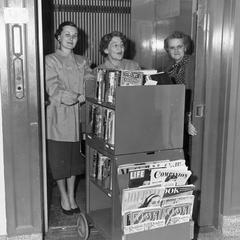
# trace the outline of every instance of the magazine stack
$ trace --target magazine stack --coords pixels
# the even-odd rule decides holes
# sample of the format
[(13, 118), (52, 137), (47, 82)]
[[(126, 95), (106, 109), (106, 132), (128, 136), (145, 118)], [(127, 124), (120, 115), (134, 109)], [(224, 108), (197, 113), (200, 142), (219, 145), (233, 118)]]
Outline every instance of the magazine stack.
[(188, 186), (187, 182), (192, 172), (186, 167), (184, 159), (174, 160), (175, 161), (166, 160), (132, 164), (126, 164), (118, 167), (118, 175), (122, 175), (128, 178), (128, 188), (122, 190), (122, 225), (124, 234), (129, 234), (164, 227), (172, 225), (191, 221), (192, 216), (194, 197), (193, 193), (194, 185), (190, 184)]

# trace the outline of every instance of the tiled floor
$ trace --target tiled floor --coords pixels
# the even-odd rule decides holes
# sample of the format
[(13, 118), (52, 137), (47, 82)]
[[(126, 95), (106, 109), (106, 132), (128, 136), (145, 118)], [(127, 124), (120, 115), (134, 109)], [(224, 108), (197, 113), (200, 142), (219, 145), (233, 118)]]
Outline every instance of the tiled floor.
[[(58, 240), (62, 239), (67, 240), (79, 240), (81, 239), (78, 233), (77, 228), (77, 223), (78, 215), (76, 214), (72, 216), (67, 216), (62, 213), (60, 208), (59, 201), (59, 194), (56, 185), (53, 185), (49, 192), (49, 195), (51, 199), (50, 203), (49, 216), (49, 230), (44, 239), (47, 240)], [(194, 239), (195, 240), (240, 240), (239, 238), (235, 238), (231, 237), (225, 238), (219, 233), (217, 231), (213, 231), (209, 233), (196, 233)], [(85, 183), (84, 178), (79, 178), (76, 197), (77, 202), (81, 209), (85, 209)], [(88, 240), (104, 240), (100, 233), (91, 225), (89, 233), (90, 232)], [(161, 239), (159, 236), (159, 240), (169, 240), (167, 239)], [(177, 240), (183, 240), (182, 238)]]
[[(51, 229), (47, 235), (45, 239), (46, 240), (57, 240), (61, 239), (68, 240), (78, 240), (82, 239), (80, 238), (76, 229), (76, 227), (70, 227), (63, 229), (57, 228), (59, 229)], [(239, 240), (239, 238), (229, 237), (224, 237), (220, 234), (216, 232), (211, 232), (213, 233), (199, 233), (199, 235), (197, 236), (195, 236), (194, 240)], [(105, 240), (97, 231), (96, 229), (91, 229), (90, 232), (88, 240)], [(167, 239), (161, 239), (159, 236), (159, 240), (169, 240)], [(182, 239), (175, 239), (178, 240), (184, 240)]]

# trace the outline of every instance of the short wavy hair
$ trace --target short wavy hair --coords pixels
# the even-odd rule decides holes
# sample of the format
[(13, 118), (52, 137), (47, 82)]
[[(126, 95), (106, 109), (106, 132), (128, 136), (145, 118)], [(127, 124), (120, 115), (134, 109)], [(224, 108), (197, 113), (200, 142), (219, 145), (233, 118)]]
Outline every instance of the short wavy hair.
[(164, 48), (167, 53), (168, 53), (169, 49), (168, 51), (168, 46), (169, 40), (174, 39), (183, 39), (183, 42), (186, 49), (186, 54), (191, 55), (194, 51), (194, 45), (193, 41), (190, 36), (180, 31), (174, 31), (174, 32), (170, 34), (167, 38), (164, 39)]
[(71, 26), (76, 28), (78, 33), (78, 38), (79, 36), (79, 29), (76, 24), (70, 21), (66, 21), (62, 23), (61, 23), (55, 33), (55, 35), (54, 35), (56, 40), (60, 40), (57, 38), (59, 38), (59, 34), (60, 36), (62, 32), (64, 27), (67, 26)]
[(99, 49), (101, 54), (105, 57), (108, 55), (104, 52), (107, 48), (108, 48), (109, 44), (113, 37), (119, 37), (122, 41), (124, 45), (125, 50), (127, 46), (127, 39), (125, 35), (121, 32), (117, 31), (113, 31), (113, 32), (106, 34), (102, 37), (100, 42)]

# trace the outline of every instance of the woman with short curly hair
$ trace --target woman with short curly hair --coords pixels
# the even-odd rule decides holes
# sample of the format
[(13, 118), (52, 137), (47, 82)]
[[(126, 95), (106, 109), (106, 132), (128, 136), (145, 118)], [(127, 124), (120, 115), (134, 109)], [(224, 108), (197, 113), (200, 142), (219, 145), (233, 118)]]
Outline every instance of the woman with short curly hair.
[(100, 43), (100, 51), (101, 53), (104, 57), (104, 63), (98, 66), (99, 68), (103, 68), (121, 70), (139, 70), (140, 68), (139, 64), (133, 60), (129, 60), (124, 58), (124, 54), (127, 48), (127, 40), (126, 36), (122, 33), (118, 31), (114, 31), (112, 32), (107, 34), (102, 37)]
[(166, 70), (167, 73), (171, 79), (173, 83), (178, 84), (184, 84), (186, 89), (185, 106), (185, 117), (186, 131), (184, 131), (184, 147), (185, 157), (188, 163), (190, 157), (189, 146), (190, 142), (189, 135), (193, 136), (197, 135), (197, 131), (195, 127), (192, 123), (192, 119), (191, 118), (193, 101), (194, 87), (194, 75), (195, 61), (193, 57), (191, 56), (193, 52), (193, 42), (190, 36), (189, 36), (184, 33), (179, 31), (175, 31), (167, 37), (164, 41), (164, 47), (169, 56), (172, 61), (172, 65), (171, 63)]

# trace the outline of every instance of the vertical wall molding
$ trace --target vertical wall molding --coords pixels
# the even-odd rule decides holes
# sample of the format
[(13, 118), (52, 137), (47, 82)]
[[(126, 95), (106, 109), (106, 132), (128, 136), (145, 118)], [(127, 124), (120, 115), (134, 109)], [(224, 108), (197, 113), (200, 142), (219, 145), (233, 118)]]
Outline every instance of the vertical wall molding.
[(222, 195), (223, 199), (221, 213), (223, 216), (240, 215), (240, 185), (239, 187), (240, 178), (239, 174), (240, 168), (240, 163), (239, 159), (240, 151), (239, 145), (240, 141), (240, 130), (239, 126), (240, 116), (240, 71), (239, 67), (240, 63), (240, 32), (239, 28), (240, 20), (238, 13), (240, 9), (240, 2), (236, 0), (230, 0), (225, 9), (225, 22), (223, 30), (224, 35), (223, 54), (223, 68), (226, 72), (222, 74), (222, 81), (225, 82), (225, 94), (224, 109), (225, 107), (224, 116), (224, 130), (223, 159), (222, 159), (224, 167), (222, 173), (223, 176), (222, 181)]

